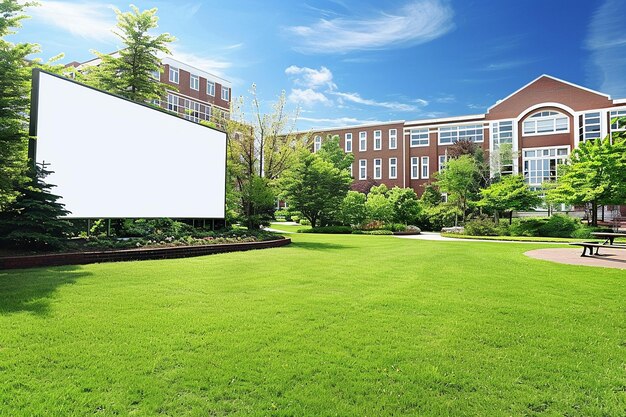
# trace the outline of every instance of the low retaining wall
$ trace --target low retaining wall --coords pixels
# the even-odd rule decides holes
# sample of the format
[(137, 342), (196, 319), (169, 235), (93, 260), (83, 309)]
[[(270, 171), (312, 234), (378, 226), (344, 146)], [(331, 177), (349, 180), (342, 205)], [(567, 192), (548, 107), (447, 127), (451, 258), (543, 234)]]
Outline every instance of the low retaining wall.
[(10, 269), (87, 264), (94, 263), (128, 261), (143, 260), (168, 259), (190, 257), (221, 253), (244, 251), (258, 249), (273, 248), (287, 245), (291, 243), (291, 238), (281, 238), (276, 240), (257, 242), (251, 242), (207, 245), (197, 246), (185, 246), (158, 248), (133, 249), (109, 251), (93, 252), (58, 253), (53, 254), (0, 257), (0, 269)]

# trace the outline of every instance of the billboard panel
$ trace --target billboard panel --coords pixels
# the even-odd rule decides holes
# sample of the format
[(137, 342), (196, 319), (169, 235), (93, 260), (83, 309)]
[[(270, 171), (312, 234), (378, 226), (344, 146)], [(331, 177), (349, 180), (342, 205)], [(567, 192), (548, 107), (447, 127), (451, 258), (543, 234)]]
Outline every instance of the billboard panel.
[(33, 75), (33, 102), (31, 112), (31, 134), (36, 136), (36, 163), (46, 163), (53, 172), (45, 181), (58, 186), (52, 191), (62, 197), (61, 201), (71, 213), (68, 217), (81, 218), (139, 218), (162, 217), (185, 218), (224, 218), (225, 204), (226, 136), (224, 132), (191, 122), (180, 117), (91, 88), (59, 76), (36, 70)]

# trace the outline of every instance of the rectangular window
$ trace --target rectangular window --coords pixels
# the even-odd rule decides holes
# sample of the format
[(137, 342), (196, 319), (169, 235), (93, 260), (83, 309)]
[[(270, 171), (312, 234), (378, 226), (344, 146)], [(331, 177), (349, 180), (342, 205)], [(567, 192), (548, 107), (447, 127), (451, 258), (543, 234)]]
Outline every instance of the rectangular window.
[(231, 100), (230, 99), (230, 90), (228, 87), (222, 86), (221, 91), (221, 96), (222, 100), (227, 101)]
[(198, 122), (200, 121), (200, 103), (185, 99), (184, 104), (185, 102), (184, 114), (184, 118), (191, 121)]
[(619, 110), (610, 112), (611, 127), (611, 133), (621, 131), (626, 131), (626, 117), (626, 110)]
[(429, 131), (426, 127), (426, 129), (410, 129), (410, 146), (413, 147), (425, 146), (429, 146)]
[(349, 168), (350, 170), (350, 177), (353, 178), (354, 178), (353, 171), (353, 165), (351, 164)]
[(550, 148), (545, 148), (523, 149), (523, 158), (524, 176), (527, 183), (532, 187), (540, 187), (544, 182), (557, 180), (557, 166), (566, 162), (569, 155), (569, 147), (554, 147)]
[(315, 136), (314, 141), (314, 152), (318, 152), (321, 148), (322, 142), (322, 137), (318, 135), (319, 136)]
[(160, 70), (154, 70), (156, 71), (152, 71), (151, 74), (152, 78), (156, 80), (156, 81), (160, 81), (160, 77), (161, 73)]
[(382, 159), (374, 159), (374, 179), (381, 179), (382, 177)]
[(179, 110), (179, 97), (172, 94), (168, 94), (167, 99), (167, 108), (169, 111), (178, 112)]
[(412, 157), (411, 160), (411, 179), (419, 179), (419, 157)]
[(428, 179), (429, 177), (429, 157), (425, 156), (427, 157), (421, 157), (421, 178), (424, 179)]
[(363, 180), (367, 179), (367, 160), (362, 159), (360, 160), (359, 161), (359, 180)]
[(397, 177), (397, 158), (389, 158), (389, 178), (392, 179), (396, 179)]
[(389, 129), (389, 133), (388, 131), (389, 137), (389, 149), (397, 149), (397, 129)]
[(199, 91), (199, 76), (192, 74), (190, 76), (190, 88), (193, 90)]
[(374, 132), (374, 150), (380, 150), (382, 147), (382, 132), (381, 130), (377, 130), (375, 131)]
[(179, 69), (174, 67), (170, 67), (169, 70), (169, 81), (173, 83), (178, 84), (179, 82)]
[(540, 111), (528, 117), (523, 123), (523, 135), (539, 135), (559, 133), (565, 133), (569, 131), (569, 118), (563, 114), (553, 111)]
[(359, 151), (367, 151), (367, 132), (359, 132)]
[(204, 120), (209, 121), (211, 120), (212, 112), (212, 107), (208, 105), (202, 105), (201, 109), (202, 111), (201, 112), (203, 119)]
[(492, 125), (492, 131), (491, 133), (493, 145), (493, 149), (495, 150), (499, 149), (501, 144), (513, 144), (513, 121), (502, 121), (500, 122), (494, 122)]
[(345, 153), (352, 152), (352, 133), (346, 133), (345, 136)]
[(451, 144), (460, 140), (469, 140), (473, 142), (483, 142), (483, 125), (479, 124), (474, 125), (468, 125), (445, 127), (439, 127), (439, 145)]
[(580, 129), (580, 140), (583, 141), (601, 138), (601, 112), (593, 112), (591, 113), (585, 113), (582, 117), (582, 121)]
[(207, 80), (207, 94), (211, 96), (215, 96), (215, 82)]
[(439, 155), (438, 168), (438, 169), (440, 172), (444, 170), (448, 159), (447, 155)]

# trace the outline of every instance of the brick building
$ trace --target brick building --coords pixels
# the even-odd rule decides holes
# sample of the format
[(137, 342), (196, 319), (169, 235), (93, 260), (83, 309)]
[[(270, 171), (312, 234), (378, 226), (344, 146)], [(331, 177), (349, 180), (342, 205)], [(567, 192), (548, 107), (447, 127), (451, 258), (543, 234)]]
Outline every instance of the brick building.
[(626, 116), (626, 99), (613, 99), (608, 95), (546, 75), (542, 75), (492, 106), (483, 114), (420, 120), (401, 121), (326, 129), (318, 129), (311, 132), (315, 151), (320, 147), (324, 137), (328, 135), (339, 135), (342, 148), (347, 152), (352, 152), (355, 158), (352, 168), (354, 188), (362, 190), (374, 184), (384, 184), (388, 186), (412, 187), (420, 196), (425, 185), (433, 181), (433, 174), (445, 167), (448, 146), (461, 139), (471, 140), (483, 148), (488, 156), (495, 155), (505, 144), (512, 152), (513, 157), (510, 165), (491, 167), (504, 173), (523, 174), (531, 188), (540, 189), (543, 182), (556, 179), (557, 173), (556, 166), (568, 158), (571, 152), (582, 141), (604, 137), (609, 133), (626, 130), (626, 124), (611, 124), (611, 118)]
[[(230, 119), (231, 87), (231, 82), (220, 77), (177, 60), (171, 56), (159, 55), (163, 67), (160, 73), (154, 73), (153, 78), (173, 88), (168, 90), (167, 95), (155, 103), (170, 111), (178, 113), (183, 117), (196, 122), (203, 120), (217, 122), (221, 119)], [(91, 66), (99, 65), (101, 59), (97, 58), (83, 63), (74, 62), (68, 65), (74, 66), (79, 71), (84, 70)], [(111, 54), (116, 57), (118, 52)]]

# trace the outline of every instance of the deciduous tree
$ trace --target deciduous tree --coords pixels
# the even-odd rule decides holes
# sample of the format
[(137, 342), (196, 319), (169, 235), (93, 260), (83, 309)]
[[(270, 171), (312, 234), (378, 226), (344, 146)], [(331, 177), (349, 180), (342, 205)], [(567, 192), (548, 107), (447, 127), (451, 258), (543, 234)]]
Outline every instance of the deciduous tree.
[[(438, 182), (439, 189), (448, 194), (448, 201), (456, 206), (461, 214), (464, 222), (466, 216), (468, 200), (469, 197), (478, 190), (479, 185), (477, 179), (479, 169), (474, 158), (468, 155), (463, 155), (455, 159), (449, 160), (444, 170), (436, 174)], [(455, 225), (458, 225), (458, 217), (455, 221)]]
[(541, 202), (541, 198), (534, 192), (529, 187), (526, 183), (523, 176), (519, 175), (503, 176), (499, 181), (493, 183), (487, 188), (480, 190), (481, 198), (478, 204), (493, 212), (496, 225), (498, 222), (498, 216), (500, 212), (508, 211), (510, 213), (509, 222), (511, 223), (512, 212), (516, 210), (528, 210), (538, 206)]

